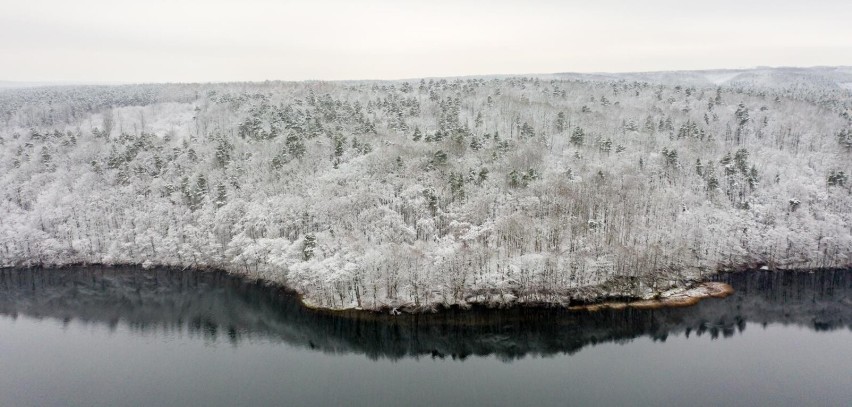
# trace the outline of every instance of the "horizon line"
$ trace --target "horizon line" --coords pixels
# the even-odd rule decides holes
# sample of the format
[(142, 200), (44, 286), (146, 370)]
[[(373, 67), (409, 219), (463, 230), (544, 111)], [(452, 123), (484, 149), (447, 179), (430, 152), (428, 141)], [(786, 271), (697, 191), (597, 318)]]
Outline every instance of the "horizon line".
[(540, 76), (555, 75), (628, 75), (693, 72), (732, 71), (745, 71), (767, 69), (773, 70), (784, 69), (820, 69), (831, 68), (836, 69), (847, 68), (852, 69), (852, 65), (815, 65), (805, 66), (783, 65), (775, 66), (765, 65), (746, 67), (685, 69), (634, 71), (574, 71), (523, 73), (501, 73), (479, 74), (445, 75), (389, 78), (335, 79), (273, 79), (239, 80), (185, 81), (83, 81), (75, 80), (8, 80), (0, 79), (0, 89), (21, 89), (45, 87), (103, 86), (148, 85), (206, 84), (253, 83), (276, 82), (336, 82), (340, 83), (349, 82), (395, 82), (428, 79), (449, 79), (470, 78)]

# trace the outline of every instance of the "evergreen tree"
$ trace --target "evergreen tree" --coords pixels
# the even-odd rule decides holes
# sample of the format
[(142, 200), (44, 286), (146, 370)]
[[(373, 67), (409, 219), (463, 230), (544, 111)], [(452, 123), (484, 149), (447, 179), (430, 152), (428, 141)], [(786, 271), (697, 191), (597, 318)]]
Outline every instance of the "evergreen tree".
[(486, 181), (488, 177), (489, 171), (486, 167), (482, 167), (479, 172), (478, 175), (478, 184), (481, 184)]
[(843, 171), (831, 170), (828, 175), (827, 179), (827, 183), (829, 187), (836, 186), (844, 186), (848, 181), (848, 175)]
[(570, 141), (572, 145), (578, 146), (582, 146), (583, 144), (585, 135), (584, 130), (579, 127), (575, 127), (570, 137)]
[(522, 184), (521, 174), (516, 170), (513, 169), (508, 175), (508, 183), (509, 187), (513, 188), (517, 188), (521, 186)]
[(286, 139), (285, 144), (289, 155), (297, 159), (301, 159), (304, 155), (306, 151), (306, 148), (302, 139), (295, 134), (291, 133)]
[(462, 174), (450, 173), (449, 182), (451, 193), (452, 201), (463, 200), (465, 195), (464, 186), (464, 178)]
[(346, 140), (344, 136), (340, 135), (334, 136), (334, 152), (335, 162), (339, 162), (340, 157), (342, 157), (345, 151), (345, 144)]
[(562, 133), (565, 129), (566, 121), (566, 117), (564, 112), (560, 111), (557, 115), (557, 117), (555, 123), (555, 128), (557, 133)]
[(749, 169), (748, 166), (748, 160), (749, 154), (747, 150), (743, 148), (736, 150), (734, 157), (734, 164), (737, 170), (743, 175), (747, 175)]
[(218, 183), (216, 189), (216, 194), (215, 203), (217, 208), (220, 208), (226, 204), (227, 200), (227, 192), (226, 185), (222, 183)]
[(445, 165), (447, 162), (448, 158), (447, 154), (443, 151), (441, 150), (437, 150), (439, 151), (434, 152), (431, 160), (434, 165), (439, 166)]
[(314, 257), (315, 253), (316, 244), (317, 244), (316, 240), (316, 236), (312, 233), (308, 233), (304, 236), (303, 243), (303, 251), (302, 249), (303, 256), (303, 260), (306, 261), (310, 260)]
[(742, 127), (749, 123), (750, 117), (748, 108), (743, 104), (745, 103), (740, 102), (735, 113), (735, 118), (736, 116), (738, 127)]

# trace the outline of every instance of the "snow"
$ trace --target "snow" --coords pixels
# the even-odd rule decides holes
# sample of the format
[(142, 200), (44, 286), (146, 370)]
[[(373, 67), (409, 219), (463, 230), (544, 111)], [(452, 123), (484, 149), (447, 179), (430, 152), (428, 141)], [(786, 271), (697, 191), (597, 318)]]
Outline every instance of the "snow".
[[(733, 83), (724, 71), (653, 74), (664, 85), (644, 83), (640, 74), (588, 79), (562, 76), (446, 79), (405, 82), (246, 83), (11, 89), (0, 96), (0, 266), (55, 265), (90, 263), (212, 267), (289, 286), (300, 293), (306, 305), (332, 309), (429, 310), (441, 305), (567, 304), (620, 297), (649, 298), (682, 292), (719, 269), (836, 267), (852, 265), (852, 182), (827, 182), (828, 174), (852, 174), (852, 153), (838, 139), (842, 131), (850, 131), (850, 93), (834, 86), (844, 73), (818, 69), (739, 71)], [(565, 117), (562, 130), (556, 128), (559, 112)], [(424, 137), (413, 141), (415, 127)], [(570, 136), (582, 129), (582, 141)]]

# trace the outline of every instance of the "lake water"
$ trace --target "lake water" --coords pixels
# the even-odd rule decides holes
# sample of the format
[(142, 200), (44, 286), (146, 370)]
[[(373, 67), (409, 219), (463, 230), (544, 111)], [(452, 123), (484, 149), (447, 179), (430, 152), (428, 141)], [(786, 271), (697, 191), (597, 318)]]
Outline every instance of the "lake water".
[(219, 273), (125, 268), (79, 268), (66, 270), (0, 270), (0, 406), (166, 406), (193, 405), (388, 406), (699, 405), (849, 405), (852, 395), (852, 270), (836, 270), (811, 273), (753, 272), (720, 276), (738, 291), (727, 299), (708, 299), (691, 308), (580, 312), (552, 309), (467, 310), (417, 316), (329, 315), (301, 308), (291, 294)]

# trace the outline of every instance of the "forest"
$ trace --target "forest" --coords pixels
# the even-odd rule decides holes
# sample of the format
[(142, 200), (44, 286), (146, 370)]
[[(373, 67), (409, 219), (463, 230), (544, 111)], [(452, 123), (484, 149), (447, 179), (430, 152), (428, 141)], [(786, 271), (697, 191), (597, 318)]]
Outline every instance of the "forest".
[(220, 270), (294, 289), (307, 306), (328, 309), (428, 311), (447, 306), (532, 304), (561, 305), (619, 297), (651, 298), (669, 290), (683, 289), (725, 270), (753, 268), (804, 269), (852, 267), (852, 70), (839, 68), (767, 69), (612, 75), (565, 74), (418, 79), (391, 81), (321, 81), (0, 88), (0, 267), (57, 267), (76, 264), (163, 266)]

